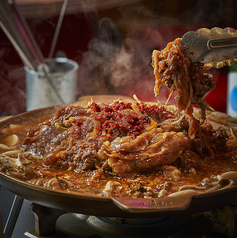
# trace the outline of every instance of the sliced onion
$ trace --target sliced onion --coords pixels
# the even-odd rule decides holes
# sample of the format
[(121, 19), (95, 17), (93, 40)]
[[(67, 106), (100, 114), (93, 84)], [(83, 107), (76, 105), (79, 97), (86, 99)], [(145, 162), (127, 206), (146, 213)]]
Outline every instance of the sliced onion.
[(10, 149), (10, 147), (4, 144), (1, 144), (0, 142), (0, 154), (6, 151), (9, 151)]
[(152, 120), (151, 119), (151, 123), (147, 126), (146, 127), (146, 131), (151, 131), (153, 129), (158, 127), (158, 125), (156, 121)]
[(193, 90), (190, 80), (189, 82), (189, 87), (190, 93), (189, 100), (184, 111), (184, 112), (181, 117), (177, 120), (173, 122), (172, 123), (172, 124), (176, 124), (180, 122), (185, 116), (187, 112), (188, 109), (191, 105), (193, 94)]
[(135, 94), (134, 93), (133, 97), (136, 102), (141, 103), (141, 102)]
[(99, 121), (95, 120), (94, 121), (94, 127), (92, 132), (88, 134), (93, 135), (97, 135), (100, 131), (101, 127), (101, 123)]
[(23, 152), (20, 150), (12, 150), (2, 153), (2, 155), (13, 157), (17, 157), (19, 153)]
[(166, 101), (165, 106), (166, 107), (168, 103), (168, 102), (170, 99), (173, 93), (173, 91), (172, 89)]
[(133, 102), (131, 106), (133, 110), (136, 114), (141, 116), (143, 114), (138, 110), (140, 109), (136, 106), (135, 102), (134, 104)]

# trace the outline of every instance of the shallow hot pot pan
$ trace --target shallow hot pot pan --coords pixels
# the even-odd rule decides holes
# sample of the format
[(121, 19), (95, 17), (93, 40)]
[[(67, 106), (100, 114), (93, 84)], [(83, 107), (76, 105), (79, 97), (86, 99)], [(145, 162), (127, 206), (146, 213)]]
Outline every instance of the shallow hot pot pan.
[[(220, 207), (237, 201), (237, 186), (231, 187), (216, 191), (192, 196), (183, 196), (147, 199), (110, 198), (97, 196), (93, 194), (74, 194), (48, 189), (34, 185), (29, 184), (11, 177), (0, 171), (0, 184), (11, 192), (40, 205), (64, 211), (99, 216), (115, 217), (134, 218), (142, 218), (165, 217), (184, 215), (205, 211)], [(39, 121), (49, 117), (54, 113), (55, 113), (58, 107), (54, 106), (49, 108), (39, 109), (23, 113), (0, 122), (0, 130), (12, 124), (29, 124), (34, 119)]]

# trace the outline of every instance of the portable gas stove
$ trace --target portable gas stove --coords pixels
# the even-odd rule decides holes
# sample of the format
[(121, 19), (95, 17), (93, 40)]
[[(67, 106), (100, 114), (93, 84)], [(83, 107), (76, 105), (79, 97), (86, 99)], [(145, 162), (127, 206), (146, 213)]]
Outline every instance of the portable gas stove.
[[(15, 207), (10, 208), (17, 213), (16, 204), (21, 202), (21, 207), (14, 227), (7, 226), (7, 229), (12, 229), (11, 237), (14, 238), (94, 238), (140, 238), (144, 237), (149, 238), (181, 238), (189, 237), (206, 238), (221, 238), (223, 236), (214, 231), (215, 229), (211, 220), (207, 216), (202, 213), (194, 214), (187, 216), (152, 218), (123, 218), (101, 217), (90, 215), (86, 215), (75, 213), (69, 213), (45, 207), (31, 202), (27, 200), (20, 202), (21, 198), (15, 196)], [(6, 231), (6, 226), (5, 231), (4, 238), (9, 238), (10, 230)], [(13, 220), (12, 216), (8, 219)], [(235, 237), (236, 231), (232, 237)]]
[[(112, 218), (100, 217), (71, 213), (66, 213), (59, 217), (56, 223), (56, 230), (53, 237), (77, 237), (110, 238), (140, 238), (145, 237), (149, 238), (156, 237), (192, 237), (193, 234), (199, 234), (200, 237), (211, 232), (212, 228), (212, 225), (210, 221), (202, 215), (195, 217), (180, 217), (162, 218), (142, 219)], [(43, 227), (36, 222), (36, 228), (25, 233), (26, 237), (32, 237), (37, 238), (43, 236), (38, 236), (38, 228), (43, 233), (47, 224)], [(45, 209), (33, 203), (32, 209), (37, 210), (39, 216), (41, 216)], [(58, 213), (55, 211), (50, 211), (46, 208), (49, 212), (48, 216), (55, 220), (54, 214), (57, 218)], [(55, 226), (52, 223), (52, 227), (47, 227), (53, 230)], [(45, 223), (44, 216), (42, 218), (43, 223)], [(203, 227), (200, 232), (200, 225)]]

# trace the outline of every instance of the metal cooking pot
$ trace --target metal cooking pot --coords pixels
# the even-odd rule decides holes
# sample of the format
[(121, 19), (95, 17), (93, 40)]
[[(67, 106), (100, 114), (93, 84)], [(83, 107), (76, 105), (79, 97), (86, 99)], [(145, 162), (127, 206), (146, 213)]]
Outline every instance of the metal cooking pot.
[[(3, 172), (0, 172), (0, 184), (7, 189), (20, 196), (37, 204), (67, 212), (72, 212), (91, 215), (109, 217), (140, 218), (168, 217), (173, 216), (185, 215), (213, 209), (237, 201), (237, 186), (223, 189), (216, 191), (193, 196), (167, 197), (163, 198), (145, 199), (140, 199), (114, 198), (97, 196), (92, 193), (90, 194), (78, 193), (76, 194), (53, 190), (48, 189), (38, 186), (29, 184), (23, 181), (18, 180), (7, 175)], [(29, 124), (34, 119), (38, 121), (41, 121), (48, 118), (56, 112), (57, 108), (56, 106), (52, 107), (40, 109), (23, 113), (0, 122), (0, 128), (5, 128), (12, 124)], [(77, 104), (82, 104), (86, 102), (83, 100), (79, 100)]]

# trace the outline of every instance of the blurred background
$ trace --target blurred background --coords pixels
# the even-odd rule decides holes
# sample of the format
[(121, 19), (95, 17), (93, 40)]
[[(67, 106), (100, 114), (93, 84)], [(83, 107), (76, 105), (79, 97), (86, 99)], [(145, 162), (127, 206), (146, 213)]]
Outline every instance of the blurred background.
[[(68, 58), (76, 61), (79, 65), (77, 84), (77, 96), (109, 94), (131, 96), (135, 93), (140, 100), (152, 101), (159, 100), (163, 103), (170, 93), (163, 87), (159, 97), (155, 98), (153, 90), (155, 80), (151, 63), (151, 56), (154, 49), (161, 50), (171, 41), (183, 35), (186, 31), (195, 31), (200, 28), (225, 27), (237, 28), (237, 1), (225, 0), (165, 0), (161, 1), (157, 0), (86, 0), (69, 0), (55, 49), (55, 53), (64, 52)], [(6, 116), (20, 113), (26, 111), (26, 89), (24, 65), (5, 33), (0, 28), (0, 116)], [(61, 9), (64, 0), (16, 0), (16, 1), (45, 57), (49, 55), (50, 48)], [(214, 69), (208, 71), (214, 75), (213, 79), (216, 83), (216, 88), (207, 96), (206, 101), (214, 108), (222, 112), (226, 112), (227, 83), (228, 66), (218, 70)]]

